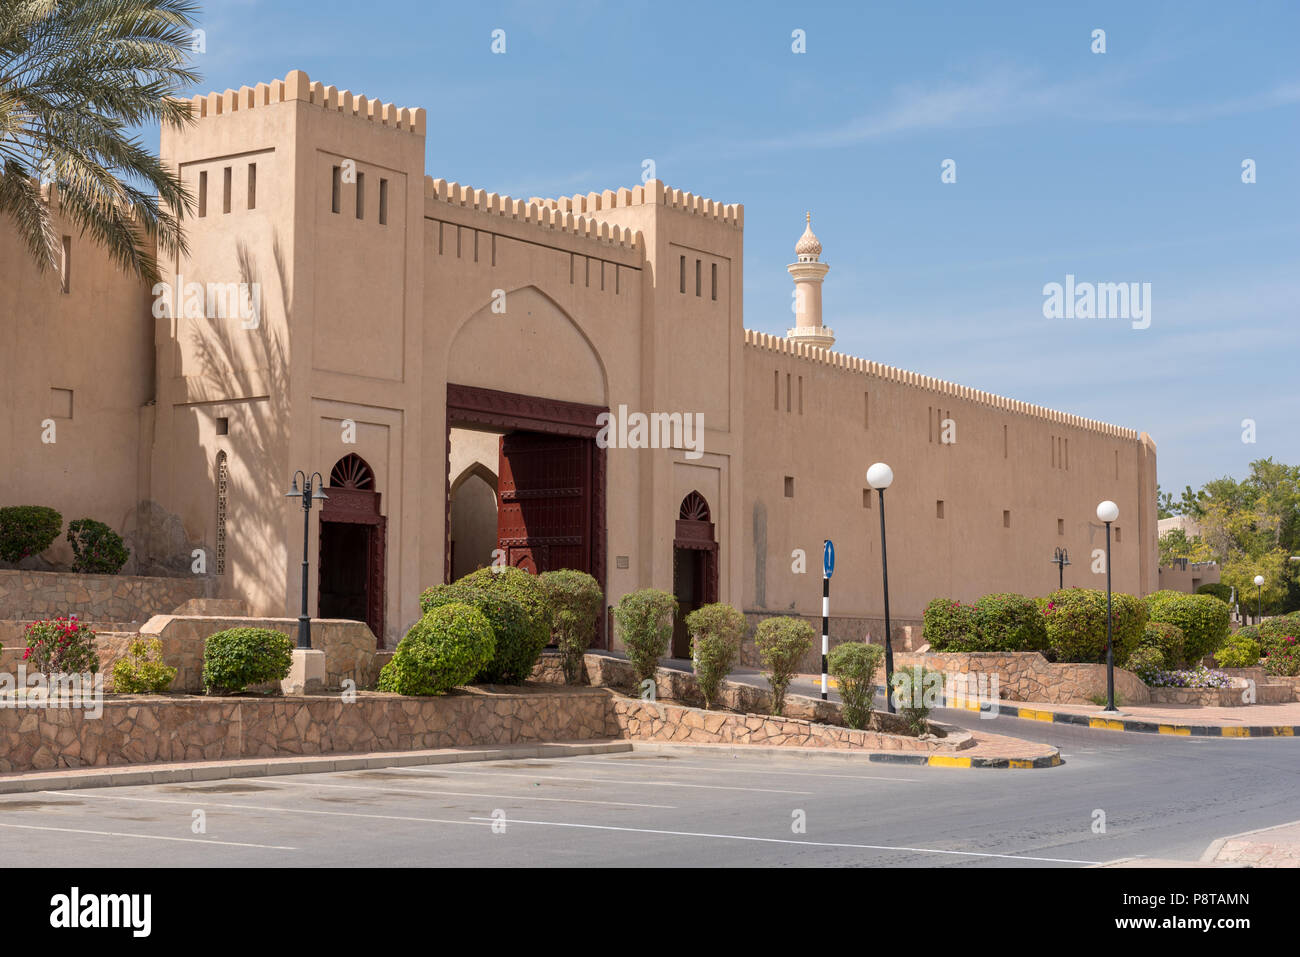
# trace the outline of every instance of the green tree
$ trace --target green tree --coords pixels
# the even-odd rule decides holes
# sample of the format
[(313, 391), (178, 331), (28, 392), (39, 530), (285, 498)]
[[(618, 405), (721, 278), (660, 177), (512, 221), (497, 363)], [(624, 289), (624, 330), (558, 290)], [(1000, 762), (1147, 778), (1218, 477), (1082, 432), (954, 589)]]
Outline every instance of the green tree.
[(0, 0), (0, 208), (30, 251), (40, 272), (57, 264), (58, 236), (42, 186), (51, 185), (59, 207), (88, 237), (102, 245), (119, 266), (151, 283), (158, 278), (157, 249), (170, 254), (187, 250), (180, 223), (193, 202), (177, 176), (130, 134), (133, 126), (155, 122), (178, 128), (192, 121), (189, 101), (177, 98), (178, 91), (200, 80), (186, 65), (198, 6), (188, 0)]

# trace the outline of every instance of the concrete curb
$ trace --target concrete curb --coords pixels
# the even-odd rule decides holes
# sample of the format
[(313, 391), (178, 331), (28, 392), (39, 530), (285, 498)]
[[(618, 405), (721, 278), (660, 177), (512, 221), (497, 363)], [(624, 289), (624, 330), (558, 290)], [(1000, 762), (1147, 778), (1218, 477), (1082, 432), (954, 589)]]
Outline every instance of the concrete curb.
[(29, 772), (16, 775), (0, 776), (0, 794), (44, 791), (209, 781), (236, 778), (376, 769), (380, 768), (530, 758), (567, 757), (632, 751), (632, 743), (620, 739), (586, 742), (491, 746), (402, 752), (246, 759), (180, 764), (102, 767)]
[[(1228, 841), (1246, 838), (1300, 825), (1300, 821), (1294, 821), (1281, 824), (1259, 828), (1222, 837), (1211, 842), (1200, 858), (1200, 862), (1214, 862), (1218, 854)], [(1242, 864), (1231, 862), (1233, 866), (1247, 866)]]
[[(1258, 726), (1191, 725), (1122, 718), (1109, 718), (1083, 714), (1060, 712), (998, 703), (997, 715), (1053, 723), (1068, 724), (1103, 730), (1185, 736), (1238, 738), (1283, 737), (1300, 736), (1300, 725)], [(978, 709), (983, 712), (993, 711), (990, 705)]]
[(728, 756), (759, 754), (766, 757), (831, 758), (848, 761), (953, 768), (1024, 769), (1056, 767), (1064, 763), (1058, 751), (1033, 758), (987, 758), (955, 755), (870, 751), (824, 748), (790, 748), (777, 746), (745, 745), (741, 746), (633, 741), (633, 751), (679, 751)]

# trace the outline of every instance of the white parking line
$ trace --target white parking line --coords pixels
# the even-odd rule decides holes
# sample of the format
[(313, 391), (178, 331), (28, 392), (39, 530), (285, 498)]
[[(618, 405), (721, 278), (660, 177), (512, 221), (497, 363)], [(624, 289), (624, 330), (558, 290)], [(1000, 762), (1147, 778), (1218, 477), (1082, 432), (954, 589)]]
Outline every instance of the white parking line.
[[(187, 807), (214, 807), (218, 808), (320, 816), (350, 817), (370, 819), (403, 821), (425, 823), (440, 823), (479, 826), (487, 826), (474, 819), (441, 819), (422, 817), (319, 810), (255, 805), (221, 803), (199, 800), (182, 801), (166, 799), (90, 793), (85, 790), (77, 790), (78, 798), (82, 797), (141, 803), (166, 804)], [(65, 792), (40, 791), (35, 793), (63, 796)]]
[(63, 827), (13, 824), (15, 823), (0, 823), (0, 827), (44, 831), (49, 831), (111, 837), (195, 843), (265, 849), (298, 850), (294, 847), (258, 844), (254, 843), (232, 842), (209, 839), (190, 838), (144, 834), (140, 833), (103, 831)]
[[(782, 790), (763, 788), (739, 787), (645, 780), (635, 780), (612, 778), (586, 778), (550, 775), (526, 775), (531, 779), (581, 782), (585, 783), (657, 786), (749, 792), (807, 796), (815, 792)], [(390, 769), (406, 773), (460, 774), (519, 777), (525, 776), (511, 771), (450, 770), (442, 766), (436, 768), (410, 767)]]
[[(920, 779), (891, 777), (885, 776), (837, 774), (788, 769), (724, 767), (680, 762), (680, 759), (665, 759), (663, 764), (655, 763), (652, 767), (670, 770), (680, 768), (686, 770), (714, 771), (725, 773), (770, 774), (891, 782), (898, 783), (921, 783)], [(572, 764), (606, 767), (636, 767), (637, 763), (624, 757), (607, 762), (587, 761), (576, 759), (565, 759), (565, 765)]]
[[(1052, 863), (1095, 864), (1101, 862), (1005, 854), (896, 846), (809, 841), (702, 832), (688, 832), (604, 825), (512, 819), (495, 819), (504, 825), (519, 824), (625, 832), (696, 838), (701, 838), (851, 849), (881, 850), (944, 855), (952, 855)], [(494, 818), (470, 818), (476, 822), (494, 823)]]
[(296, 781), (277, 779), (276, 784), (290, 786), (332, 788), (436, 796), (459, 796), (496, 799), (501, 800), (519, 800), (615, 806), (656, 809), (677, 809), (678, 806), (630, 802), (608, 801), (522, 795), (507, 795), (486, 793), (431, 790), (420, 788), (405, 788), (389, 786), (367, 786), (332, 784), (309, 781)]

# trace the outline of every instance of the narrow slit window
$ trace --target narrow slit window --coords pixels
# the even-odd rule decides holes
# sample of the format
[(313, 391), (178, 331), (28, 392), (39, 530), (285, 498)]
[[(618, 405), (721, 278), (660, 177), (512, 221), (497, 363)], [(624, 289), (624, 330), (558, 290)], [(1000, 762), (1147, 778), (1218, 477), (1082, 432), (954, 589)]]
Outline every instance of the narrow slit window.
[(711, 297), (714, 302), (718, 299), (718, 267), (716, 263), (711, 265), (711, 288), (712, 292)]
[(864, 488), (862, 491), (862, 507), (865, 509), (871, 509), (871, 488)]
[(247, 180), (247, 209), (252, 210), (256, 208), (256, 179), (257, 167), (255, 163), (250, 163), (248, 167)]
[(1008, 457), (1009, 450), (1008, 433), (1008, 426), (1004, 423), (1003, 430), (1003, 443), (1004, 459)]
[(784, 496), (788, 498), (794, 498), (794, 477), (790, 476), (784, 476)]
[[(388, 180), (382, 177), (379, 182), (379, 199), (378, 220), (380, 225), (387, 225), (388, 219)], [(495, 264), (495, 256), (492, 264)]]
[(1118, 543), (1122, 541), (1121, 529), (1118, 525), (1114, 527), (1115, 535), (1115, 542)]
[(945, 504), (943, 500), (936, 500), (936, 518), (940, 519), (944, 519), (944, 506)]
[(336, 214), (341, 211), (341, 188), (342, 184), (341, 173), (341, 168), (335, 165), (332, 169), (332, 212)]
[(207, 195), (208, 175), (206, 171), (199, 172), (198, 201), (198, 216), (202, 218), (207, 216)]
[(356, 211), (355, 216), (357, 220), (364, 220), (365, 196), (365, 174), (359, 171), (356, 175), (356, 188), (355, 207)]
[(679, 291), (682, 295), (686, 293), (686, 259), (685, 255), (681, 255), (679, 261), (679, 270), (680, 276)]
[(798, 412), (801, 416), (804, 411), (803, 378), (802, 376), (798, 376), (798, 391), (797, 395), (798, 399)]
[(1057, 523), (1057, 529), (1058, 535), (1065, 535), (1065, 522), (1063, 518), (1058, 518)]
[(779, 411), (780, 407), (780, 375), (779, 371), (774, 371), (774, 410)]
[(870, 417), (869, 392), (864, 392), (864, 429), (869, 429)]
[(785, 410), (788, 414), (792, 409), (792, 404), (791, 400), (792, 396), (792, 377), (790, 373), (787, 373), (786, 378), (786, 395)]
[(70, 293), (70, 284), (72, 240), (70, 236), (66, 235), (62, 237), (61, 248), (60, 275), (61, 293), (66, 294)]
[(695, 296), (700, 297), (702, 293), (702, 265), (701, 260), (697, 259), (695, 262)]
[(1003, 527), (1007, 528), (1011, 528), (1011, 514), (1010, 510), (1003, 510)]
[(222, 200), (223, 214), (229, 214), (231, 211), (232, 195), (232, 168), (228, 166), (223, 169), (223, 196)]

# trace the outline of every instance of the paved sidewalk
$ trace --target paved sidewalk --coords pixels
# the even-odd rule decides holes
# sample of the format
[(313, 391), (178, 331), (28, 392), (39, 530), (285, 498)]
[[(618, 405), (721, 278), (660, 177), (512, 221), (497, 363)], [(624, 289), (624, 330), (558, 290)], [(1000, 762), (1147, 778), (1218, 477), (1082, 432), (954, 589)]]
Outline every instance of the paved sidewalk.
[(1003, 701), (999, 703), (999, 714), (1033, 720), (1081, 725), (1097, 729), (1181, 735), (1244, 737), (1300, 736), (1300, 702), (1269, 705), (1247, 705), (1239, 707), (1202, 707), (1186, 705), (1123, 706), (1118, 716), (1102, 715), (1100, 706), (1092, 704), (1063, 704)]
[(1284, 825), (1243, 833), (1214, 841), (1202, 857), (1202, 862), (1218, 865), (1257, 867), (1300, 868), (1300, 821)]

